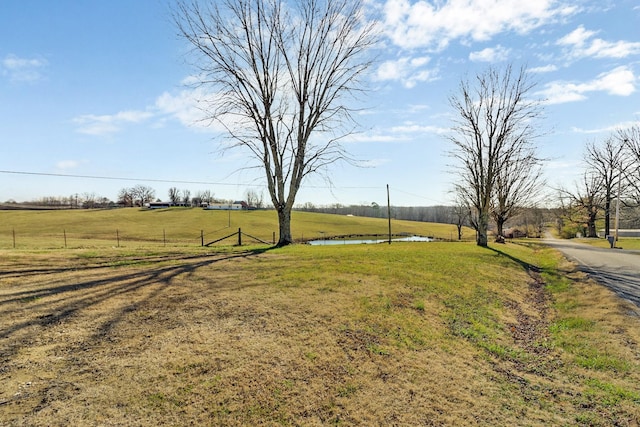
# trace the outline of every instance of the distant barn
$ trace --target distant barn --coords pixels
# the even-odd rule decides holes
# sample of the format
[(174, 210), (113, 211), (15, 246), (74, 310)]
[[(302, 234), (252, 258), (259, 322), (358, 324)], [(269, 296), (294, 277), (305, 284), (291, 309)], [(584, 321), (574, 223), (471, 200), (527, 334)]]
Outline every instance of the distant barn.
[(146, 203), (146, 207), (150, 209), (159, 209), (168, 208), (172, 206), (173, 206), (173, 204), (169, 202), (151, 202), (147, 204)]
[(249, 205), (243, 201), (237, 201), (230, 204), (221, 204), (215, 203), (209, 204), (203, 209), (210, 210), (245, 210), (250, 209)]
[(145, 204), (145, 207), (149, 209), (160, 209), (174, 207), (190, 207), (190, 205), (185, 203), (160, 202), (152, 202)]
[(527, 237), (527, 232), (523, 230), (516, 228), (510, 228), (503, 231), (504, 236), (502, 237), (511, 238), (520, 238)]

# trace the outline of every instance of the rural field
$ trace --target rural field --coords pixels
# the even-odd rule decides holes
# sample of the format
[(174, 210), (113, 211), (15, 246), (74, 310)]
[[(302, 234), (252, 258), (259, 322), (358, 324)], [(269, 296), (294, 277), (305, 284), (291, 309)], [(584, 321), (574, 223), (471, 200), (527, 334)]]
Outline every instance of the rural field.
[[(238, 232), (239, 227), (245, 233), (258, 239), (246, 238), (243, 243), (273, 242), (274, 234), (278, 232), (277, 214), (271, 210), (247, 211), (222, 211), (185, 208), (178, 208), (150, 210), (134, 208), (119, 209), (24, 211), (0, 211), (0, 248), (33, 249), (135, 247), (200, 246)], [(331, 215), (293, 211), (292, 237), (298, 242), (302, 241), (355, 234), (368, 235), (388, 235), (388, 221), (383, 219), (338, 215)], [(455, 225), (392, 220), (392, 233), (423, 235), (447, 240), (458, 239)], [(462, 239), (472, 240), (474, 235), (472, 230), (466, 228)], [(228, 246), (237, 243), (237, 236), (219, 243)]]
[[(315, 426), (325, 425), (436, 426), (486, 425), (549, 426), (638, 426), (640, 418), (640, 311), (587, 279), (555, 251), (530, 239), (482, 248), (471, 242), (439, 242), (324, 246), (295, 245), (277, 249), (261, 244), (200, 246), (200, 230), (232, 229), (247, 228), (247, 233), (269, 240), (276, 223), (262, 212), (210, 212), (124, 211), (0, 212), (0, 421), (1, 426), (111, 426), (204, 425), (217, 426), (272, 425)], [(329, 215), (294, 213), (292, 232), (307, 236), (385, 233), (387, 221)], [(394, 221), (394, 232), (430, 235), (449, 240), (454, 226)], [(117, 244), (114, 229), (125, 237)], [(66, 249), (61, 228), (67, 233)]]

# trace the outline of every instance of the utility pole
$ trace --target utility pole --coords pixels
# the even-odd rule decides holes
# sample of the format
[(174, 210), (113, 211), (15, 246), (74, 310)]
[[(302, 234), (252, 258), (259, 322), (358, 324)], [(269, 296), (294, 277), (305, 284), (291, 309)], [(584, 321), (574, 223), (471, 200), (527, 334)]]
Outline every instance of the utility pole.
[(391, 219), (390, 199), (389, 189), (389, 185), (387, 183), (387, 197), (388, 217), (388, 230), (389, 238), (388, 243), (391, 244), (392, 238)]

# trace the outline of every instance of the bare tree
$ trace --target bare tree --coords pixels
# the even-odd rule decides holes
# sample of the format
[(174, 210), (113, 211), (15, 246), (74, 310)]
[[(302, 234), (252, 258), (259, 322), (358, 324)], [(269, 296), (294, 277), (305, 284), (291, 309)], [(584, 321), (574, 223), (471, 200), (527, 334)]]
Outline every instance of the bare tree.
[(216, 93), (207, 100), (209, 117), (225, 126), (232, 141), (232, 147), (243, 147), (264, 172), (270, 197), (278, 215), (279, 225), (279, 247), (293, 242), (290, 221), (296, 195), (305, 177), (313, 173), (322, 172), (334, 162), (349, 159), (338, 141), (352, 132), (352, 109), (348, 104), (362, 89), (363, 74), (373, 62), (367, 56), (367, 51), (376, 41), (375, 24), (364, 19), (361, 0), (301, 0), (294, 2), (279, 0), (222, 0), (203, 7), (200, 2), (184, 0), (179, 3), (174, 17), (179, 32), (191, 45), (198, 56), (197, 67), (200, 84), (210, 87)]
[(640, 206), (640, 125), (635, 125), (628, 129), (620, 130), (618, 131), (616, 136), (618, 140), (622, 142), (628, 154), (627, 161), (630, 163), (622, 169), (626, 179), (625, 182), (627, 186), (628, 193), (636, 206)]
[(538, 136), (534, 123), (541, 115), (542, 111), (540, 102), (529, 97), (535, 85), (524, 68), (515, 72), (510, 65), (502, 72), (492, 67), (476, 77), (474, 86), (468, 81), (461, 81), (459, 95), (450, 97), (450, 104), (456, 114), (452, 133), (448, 138), (454, 145), (451, 155), (457, 161), (454, 171), (458, 178), (455, 185), (456, 191), (477, 214), (476, 228), (478, 246), (487, 246), (489, 221), (492, 203), (499, 177), (504, 175), (504, 168), (519, 161), (532, 150), (532, 140)]
[(182, 190), (182, 200), (185, 205), (189, 205), (191, 202), (190, 195), (191, 197), (191, 192), (189, 189), (186, 189)]
[(86, 192), (82, 194), (82, 204), (83, 208), (90, 209), (96, 208), (96, 204), (98, 197), (95, 193), (91, 192)]
[(517, 215), (527, 208), (534, 206), (545, 183), (542, 177), (541, 161), (536, 155), (532, 146), (524, 143), (519, 152), (514, 153), (498, 170), (496, 174), (496, 180), (491, 205), (491, 215), (496, 223), (498, 236), (504, 236), (504, 224), (511, 218)]
[(128, 188), (123, 188), (119, 191), (118, 196), (118, 204), (119, 204), (125, 207), (133, 207), (134, 203), (134, 196), (132, 192), (132, 189)]
[(457, 236), (458, 240), (461, 240), (463, 235), (463, 227), (469, 223), (470, 215), (469, 208), (463, 201), (457, 200), (453, 208), (452, 218), (457, 230)]
[(109, 207), (112, 205), (112, 201), (109, 198), (105, 197), (100, 197), (97, 202), (100, 207)]
[(576, 183), (575, 188), (573, 191), (560, 187), (559, 191), (561, 206), (564, 218), (575, 224), (586, 227), (586, 233), (585, 237), (593, 238), (597, 237), (596, 221), (600, 218), (599, 215), (602, 209), (604, 199), (602, 190), (603, 186), (603, 177), (598, 173), (589, 171), (585, 171), (581, 179), (581, 183)]
[(255, 201), (257, 198), (257, 194), (255, 190), (249, 189), (245, 191), (245, 201), (249, 206), (253, 206), (255, 205)]
[(533, 224), (535, 233), (535, 237), (539, 238), (543, 236), (543, 233), (545, 229), (546, 224), (545, 211), (537, 207), (530, 210), (532, 214), (532, 220), (529, 222)]
[(172, 204), (176, 205), (180, 204), (181, 198), (180, 190), (175, 187), (171, 187), (168, 192), (169, 199)]
[(134, 204), (138, 204), (141, 207), (150, 202), (154, 199), (155, 195), (155, 190), (151, 187), (139, 184), (134, 187), (130, 189), (131, 194), (133, 198)]
[(202, 203), (206, 203), (208, 204), (213, 202), (214, 200), (214, 194), (209, 190), (202, 190), (197, 193), (196, 196), (199, 200), (199, 204)]
[(587, 143), (584, 156), (584, 161), (591, 172), (597, 174), (601, 179), (601, 187), (605, 226), (605, 235), (610, 235), (611, 221), (611, 210), (612, 202), (617, 195), (618, 189), (621, 188), (623, 176), (621, 169), (630, 166), (627, 162), (627, 151), (624, 143), (618, 139), (609, 136), (600, 146), (594, 142)]
[(250, 207), (260, 208), (263, 202), (262, 198), (263, 200), (262, 194), (259, 194), (256, 190), (252, 189), (247, 189), (245, 195), (247, 205), (252, 206)]

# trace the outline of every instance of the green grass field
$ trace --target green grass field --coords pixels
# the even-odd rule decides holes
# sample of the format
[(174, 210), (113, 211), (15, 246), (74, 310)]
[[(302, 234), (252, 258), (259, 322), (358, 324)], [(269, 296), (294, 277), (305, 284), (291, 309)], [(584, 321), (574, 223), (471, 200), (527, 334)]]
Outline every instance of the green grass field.
[[(143, 210), (136, 208), (105, 210), (17, 211), (0, 211), (0, 248), (13, 248), (14, 242), (17, 249), (54, 248), (63, 248), (77, 248), (123, 246), (127, 247), (156, 246), (198, 246), (202, 243), (201, 232), (203, 232), (205, 244), (237, 232), (240, 227), (245, 234), (267, 242), (273, 242), (274, 233), (278, 233), (277, 216), (275, 211), (221, 211), (179, 208), (152, 210)], [(321, 214), (294, 211), (292, 217), (292, 231), (295, 241), (301, 241), (350, 234), (388, 234), (388, 221), (384, 219)], [(406, 233), (434, 237), (447, 240), (457, 238), (455, 225), (392, 220), (392, 234)], [(237, 244), (237, 238), (221, 241), (222, 246)], [(470, 240), (474, 235), (470, 229), (466, 229), (463, 237)], [(248, 237), (243, 243), (258, 243)]]
[[(471, 243), (399, 243), (391, 245), (290, 246), (273, 250), (266, 246), (203, 248), (197, 245), (168, 247), (137, 242), (124, 247), (0, 249), (0, 425), (141, 425), (213, 425), (217, 426), (266, 425), (403, 425), (634, 426), (640, 421), (640, 311), (578, 273), (559, 253), (531, 239), (482, 249)], [(351, 220), (363, 221), (356, 234), (374, 233), (366, 219), (296, 215), (294, 228), (310, 232), (321, 225), (337, 234), (354, 233)], [(129, 219), (129, 231), (152, 226), (145, 221), (169, 215), (177, 229), (180, 217), (175, 212), (131, 212), (115, 220)], [(55, 230), (65, 219), (89, 229), (100, 227), (83, 218), (99, 212), (78, 212), (78, 219), (56, 215), (36, 217), (42, 230)], [(209, 219), (197, 210), (193, 217)]]

